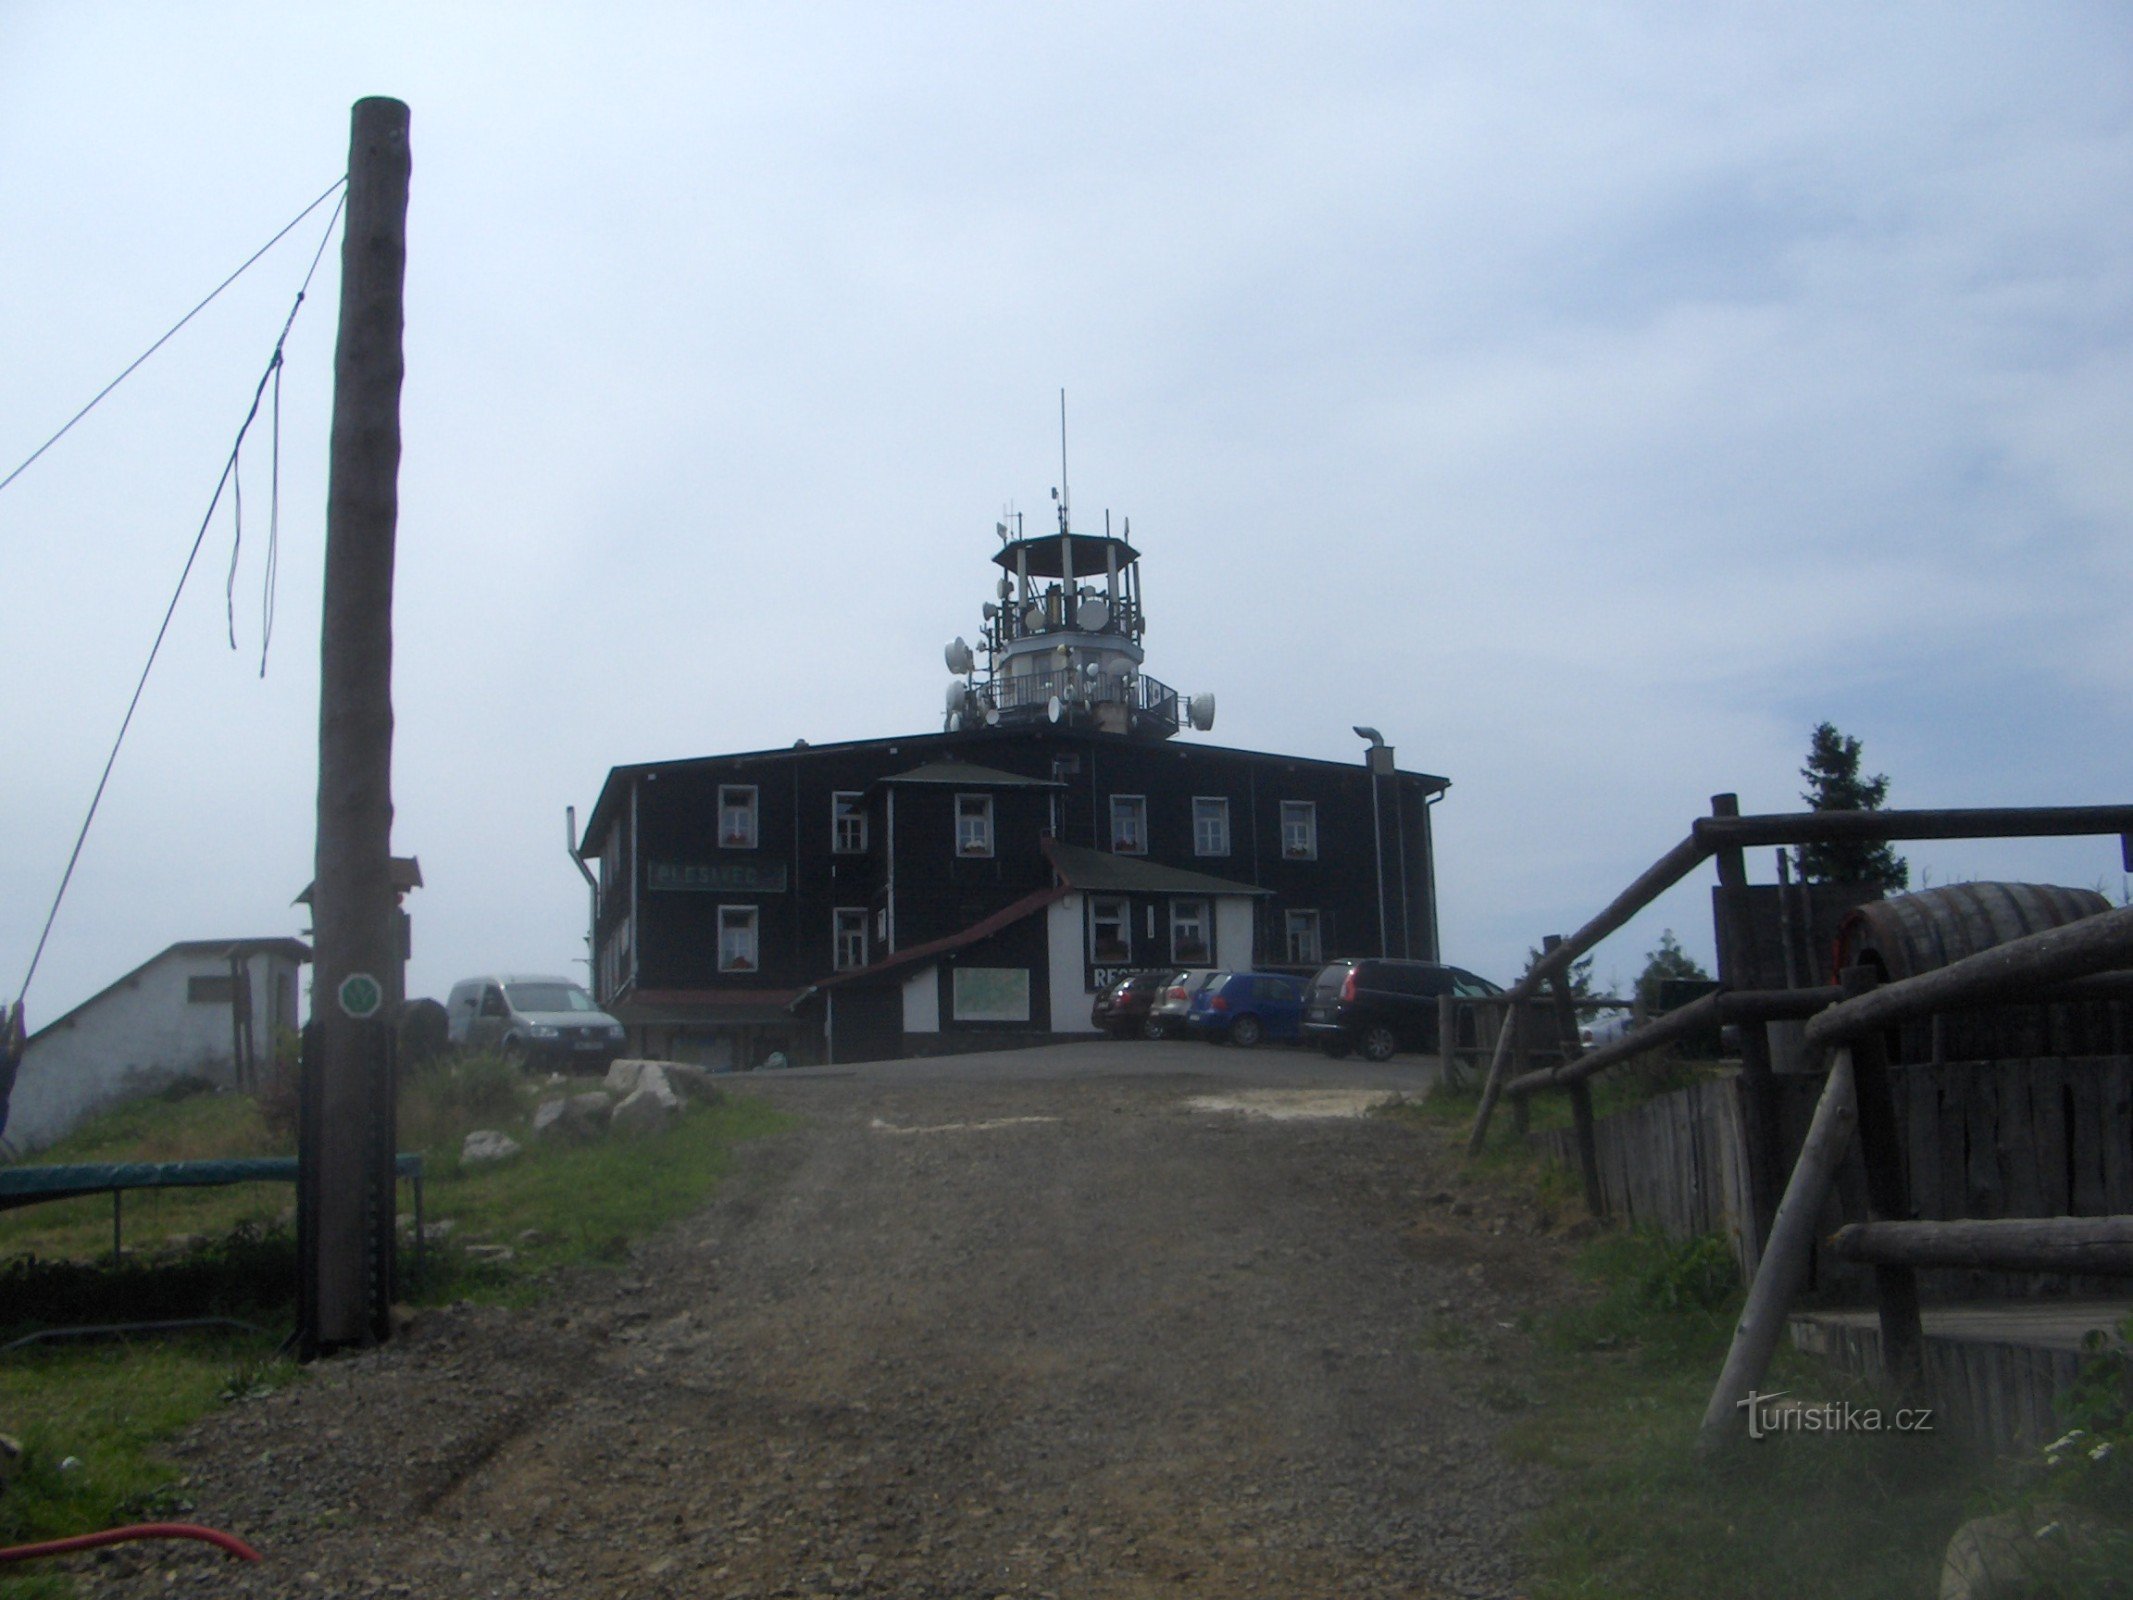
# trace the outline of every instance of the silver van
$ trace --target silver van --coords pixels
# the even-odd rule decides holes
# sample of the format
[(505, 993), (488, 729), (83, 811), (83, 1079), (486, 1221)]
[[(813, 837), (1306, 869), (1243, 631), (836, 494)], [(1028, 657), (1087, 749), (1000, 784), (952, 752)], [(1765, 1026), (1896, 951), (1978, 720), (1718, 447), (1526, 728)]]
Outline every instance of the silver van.
[(570, 979), (552, 976), (507, 974), (472, 978), (454, 984), (447, 1002), (448, 1038), (455, 1047), (472, 1050), (496, 1050), (519, 1065), (602, 1072), (624, 1050), (625, 1034), (621, 1024), (600, 1010), (584, 988)]

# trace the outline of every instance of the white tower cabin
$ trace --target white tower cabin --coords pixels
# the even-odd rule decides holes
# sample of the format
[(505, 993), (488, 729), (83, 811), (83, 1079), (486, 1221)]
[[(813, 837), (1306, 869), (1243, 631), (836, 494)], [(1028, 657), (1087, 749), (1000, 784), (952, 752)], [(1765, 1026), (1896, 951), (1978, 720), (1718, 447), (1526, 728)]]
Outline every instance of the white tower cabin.
[(995, 528), (1003, 544), (992, 560), (1002, 569), (994, 600), (986, 603), (976, 652), (959, 636), (945, 648), (946, 665), (959, 677), (947, 691), (947, 730), (1046, 722), (1147, 739), (1167, 739), (1179, 731), (1182, 719), (1200, 731), (1213, 727), (1214, 696), (1203, 693), (1188, 700), (1142, 670), (1144, 622), (1137, 553), (1123, 536), (1099, 535), (1072, 532), (1062, 502), (1057, 533), (1027, 539), (1001, 522)]

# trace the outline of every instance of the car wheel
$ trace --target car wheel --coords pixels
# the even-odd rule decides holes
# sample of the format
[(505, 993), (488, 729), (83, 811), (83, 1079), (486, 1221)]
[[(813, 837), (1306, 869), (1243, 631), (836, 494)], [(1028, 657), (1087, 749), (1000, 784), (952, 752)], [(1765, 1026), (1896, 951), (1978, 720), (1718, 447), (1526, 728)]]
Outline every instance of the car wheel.
[(1397, 1051), (1398, 1045), (1396, 1036), (1389, 1026), (1378, 1024), (1365, 1029), (1360, 1040), (1360, 1050), (1364, 1057), (1373, 1062), (1383, 1062), (1389, 1060)]
[(527, 1069), (529, 1058), (529, 1052), (524, 1042), (515, 1036), (505, 1038), (501, 1047), (501, 1054), (506, 1064), (521, 1071)]
[(1144, 1021), (1142, 1028), (1142, 1036), (1148, 1040), (1162, 1040), (1166, 1035), (1163, 1023), (1155, 1017), (1151, 1016)]
[(1228, 1033), (1229, 1042), (1243, 1048), (1250, 1048), (1257, 1045), (1262, 1037), (1262, 1026), (1254, 1016), (1239, 1016), (1232, 1024)]

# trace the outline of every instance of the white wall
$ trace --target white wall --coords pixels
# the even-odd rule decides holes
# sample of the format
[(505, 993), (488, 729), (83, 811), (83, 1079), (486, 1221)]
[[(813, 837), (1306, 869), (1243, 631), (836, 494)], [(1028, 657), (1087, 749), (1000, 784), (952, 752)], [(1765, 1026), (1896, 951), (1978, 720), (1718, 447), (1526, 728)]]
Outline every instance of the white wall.
[[(55, 1142), (89, 1116), (130, 1099), (153, 1092), (184, 1076), (197, 1076), (227, 1086), (235, 1076), (230, 1002), (187, 999), (190, 977), (229, 977), (230, 962), (220, 954), (179, 952), (158, 957), (29, 1042), (12, 1096), (5, 1138), (25, 1154)], [(276, 1020), (275, 984), (280, 974), (298, 975), (297, 965), (286, 956), (260, 951), (247, 959), (252, 986), (254, 1047), (262, 1063), (270, 1057)], [(280, 1019), (293, 1027), (295, 1016)]]
[(1050, 1005), (1049, 1030), (1055, 1033), (1096, 1033), (1090, 1014), (1094, 997), (1085, 984), (1083, 895), (1070, 892), (1046, 907)]
[(927, 964), (904, 981), (902, 992), (903, 997), (904, 1029), (905, 1033), (938, 1033), (940, 1029), (939, 1002), (939, 981), (937, 964)]
[(1215, 899), (1215, 933), (1214, 948), (1217, 965), (1232, 970), (1248, 970), (1255, 964), (1256, 956), (1253, 946), (1253, 903), (1250, 897), (1223, 894)]

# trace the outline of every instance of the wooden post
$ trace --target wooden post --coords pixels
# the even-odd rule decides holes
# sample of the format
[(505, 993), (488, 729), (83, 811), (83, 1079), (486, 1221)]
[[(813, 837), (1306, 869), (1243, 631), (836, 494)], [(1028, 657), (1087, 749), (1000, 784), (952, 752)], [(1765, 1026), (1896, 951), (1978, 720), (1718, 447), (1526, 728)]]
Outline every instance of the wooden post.
[(1725, 1364), (1701, 1422), (1697, 1449), (1705, 1455), (1740, 1432), (1746, 1422), (1740, 1407), (1764, 1375), (1806, 1272), (1816, 1226), (1837, 1168), (1850, 1146), (1857, 1118), (1851, 1049), (1841, 1046), (1833, 1051), (1827, 1080), (1797, 1162), (1776, 1213)]
[[(1904, 1222), (1912, 1220), (1886, 1049), (1879, 1031), (1858, 1036), (1851, 1043), (1857, 1109), (1859, 1149), (1864, 1173), (1868, 1219), (1873, 1222)], [(1915, 1395), (1923, 1384), (1922, 1332), (1915, 1270), (1901, 1264), (1877, 1264), (1873, 1269), (1881, 1332), (1884, 1373), (1899, 1394)], [(1842, 974), (1845, 997), (1857, 998), (1878, 985), (1872, 970), (1854, 966)]]
[[(1581, 1077), (1567, 1085), (1573, 1119), (1573, 1132), (1588, 1212), (1595, 1220), (1605, 1218), (1606, 1208), (1598, 1167), (1595, 1122), (1589, 1081)], [(1582, 1050), (1574, 1002), (1566, 974), (1558, 970), (1549, 979), (1555, 1020), (1565, 1067), (1577, 1060)], [(1562, 935), (1544, 935), (1543, 954), (1551, 952), (1562, 944)]]
[(398, 961), (390, 867), (392, 586), (396, 530), (406, 217), (410, 164), (408, 107), (395, 100), (370, 97), (353, 106), (332, 427), (322, 632), (313, 1012), (305, 1064), (306, 1111), (299, 1152), (300, 1336), (306, 1356), (388, 1337), (393, 1254), (392, 1026), (386, 1006)]
[[(1760, 1246), (1771, 1224), (1783, 1155), (1777, 1096), (1765, 1025), (1758, 1022), (1740, 1023), (1743, 1103), (1755, 1243)], [(1746, 917), (1730, 909), (1722, 910), (1716, 932), (1720, 982), (1731, 988), (1760, 987), (1757, 976), (1750, 970), (1752, 950), (1750, 930)], [(1720, 891), (1745, 889), (1747, 881), (1743, 850), (1737, 846), (1723, 846), (1714, 852)], [(1730, 819), (1739, 815), (1738, 797), (1729, 793), (1711, 797), (1712, 816)], [(1723, 892), (1713, 903), (1727, 907)]]

